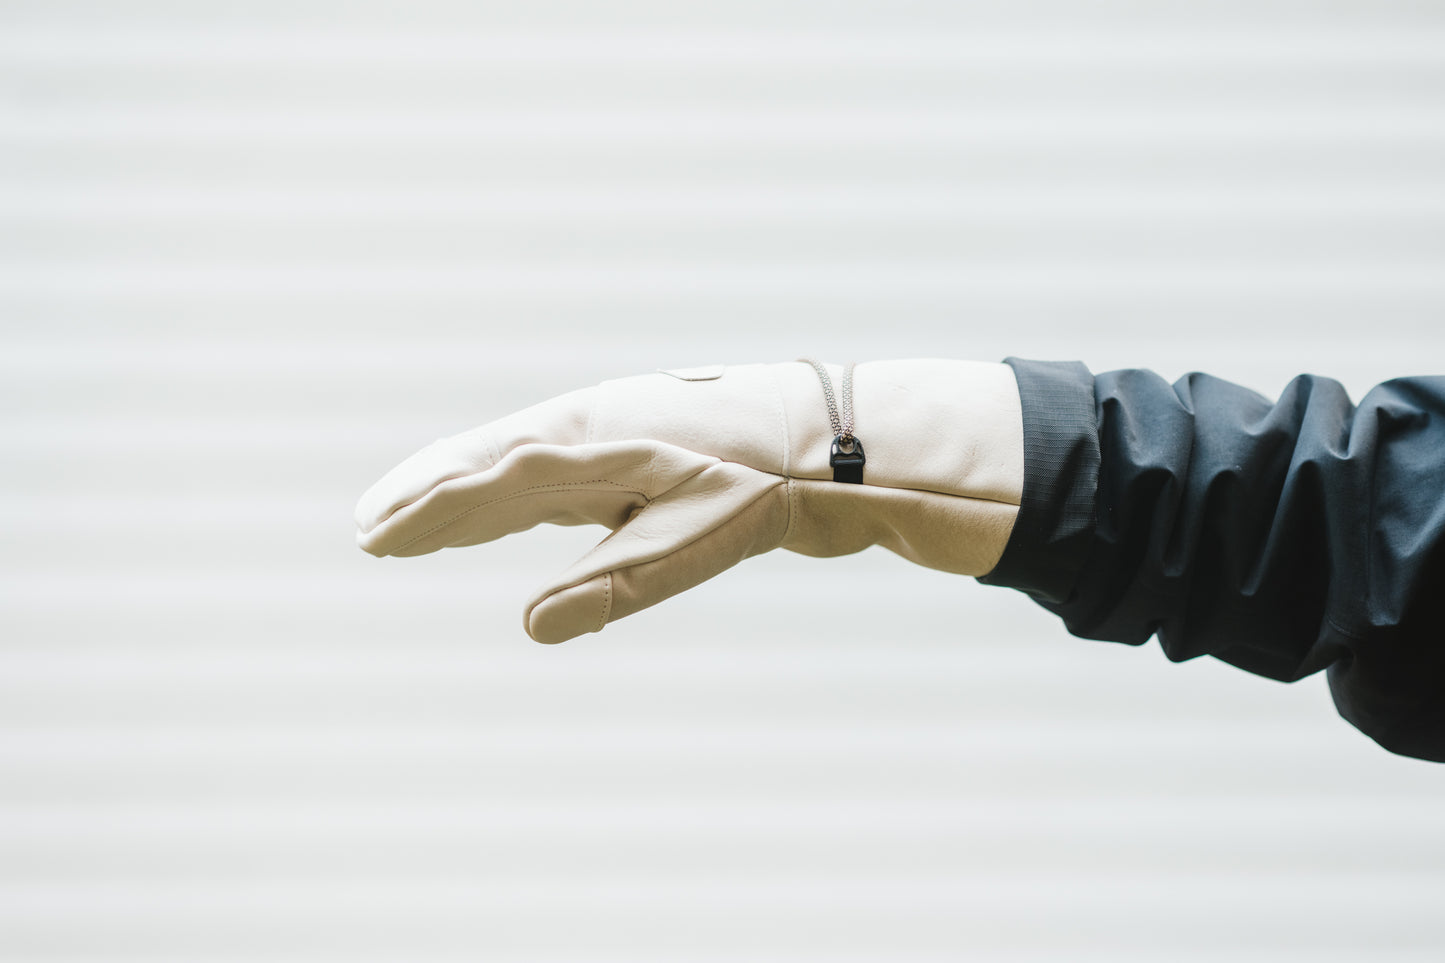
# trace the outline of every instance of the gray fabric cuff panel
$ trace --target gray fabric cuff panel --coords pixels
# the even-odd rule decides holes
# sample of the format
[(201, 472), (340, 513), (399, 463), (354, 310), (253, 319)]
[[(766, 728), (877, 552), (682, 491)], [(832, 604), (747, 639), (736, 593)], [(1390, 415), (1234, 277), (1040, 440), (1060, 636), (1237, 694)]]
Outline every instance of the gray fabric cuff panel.
[(997, 566), (979, 582), (1019, 589), (1041, 602), (1060, 603), (1068, 599), (1086, 557), (1095, 528), (1095, 508), (1100, 456), (1093, 375), (1079, 362), (1044, 362), (1007, 358), (1019, 383), (1023, 416), (1025, 463), (1022, 502), (1011, 537)]

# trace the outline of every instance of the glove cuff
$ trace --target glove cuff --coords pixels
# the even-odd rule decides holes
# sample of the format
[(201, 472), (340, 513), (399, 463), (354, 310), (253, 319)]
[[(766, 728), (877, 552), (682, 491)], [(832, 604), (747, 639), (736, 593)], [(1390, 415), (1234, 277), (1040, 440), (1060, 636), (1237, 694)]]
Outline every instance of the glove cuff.
[(1067, 599), (1085, 562), (1095, 526), (1100, 457), (1093, 375), (1079, 362), (1044, 362), (1007, 358), (1018, 382), (1024, 427), (1024, 483), (1020, 507), (1010, 538), (996, 567), (980, 582), (1022, 590), (1039, 601), (1058, 603)]

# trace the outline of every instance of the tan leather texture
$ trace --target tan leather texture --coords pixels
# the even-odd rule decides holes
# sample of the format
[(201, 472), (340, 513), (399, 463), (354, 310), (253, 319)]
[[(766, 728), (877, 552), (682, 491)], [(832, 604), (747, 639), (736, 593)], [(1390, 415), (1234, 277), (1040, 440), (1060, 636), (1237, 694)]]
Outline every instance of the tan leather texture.
[[(601, 524), (614, 532), (538, 592), (525, 611), (524, 627), (536, 641), (559, 642), (592, 631), (696, 585), (753, 555), (780, 547), (814, 556), (840, 556), (878, 544), (922, 565), (964, 575), (984, 575), (997, 563), (1012, 529), (1023, 487), (1023, 420), (1013, 371), (1005, 365), (941, 360), (867, 362), (856, 367), (853, 388), (857, 435), (866, 447), (865, 485), (834, 483), (828, 458), (833, 437), (818, 375), (805, 363), (709, 368), (706, 378), (686, 379), (664, 372), (617, 380), (556, 398), (427, 447), (393, 469), (361, 497), (356, 514), (359, 546), (373, 554), (406, 556), (486, 542), (542, 524)], [(842, 368), (828, 366), (836, 383)]]

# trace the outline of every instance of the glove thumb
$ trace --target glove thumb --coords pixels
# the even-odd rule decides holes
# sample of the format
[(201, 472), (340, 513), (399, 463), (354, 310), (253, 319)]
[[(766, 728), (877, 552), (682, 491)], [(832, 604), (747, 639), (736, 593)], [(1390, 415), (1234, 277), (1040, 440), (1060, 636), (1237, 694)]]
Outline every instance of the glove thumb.
[(536, 642), (555, 643), (600, 630), (610, 622), (653, 605), (697, 585), (753, 555), (775, 549), (783, 542), (789, 523), (789, 492), (787, 479), (731, 462), (717, 462), (650, 500), (617, 529), (537, 594), (524, 613), (524, 628)]

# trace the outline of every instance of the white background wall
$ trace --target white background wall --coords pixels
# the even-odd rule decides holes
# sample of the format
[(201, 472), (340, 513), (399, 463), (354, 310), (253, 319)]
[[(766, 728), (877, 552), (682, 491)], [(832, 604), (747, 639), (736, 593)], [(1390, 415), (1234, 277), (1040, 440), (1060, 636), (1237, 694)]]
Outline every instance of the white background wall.
[[(350, 507), (375, 476), (424, 442), (602, 378), (697, 362), (918, 356), (1079, 358), (1094, 366), (1213, 371), (1272, 394), (1300, 370), (1337, 375), (1357, 393), (1387, 376), (1440, 371), (1445, 278), (1445, 7), (1428, 2), (798, 2), (196, 3), (7, 0), (0, 8), (0, 954), (6, 960), (878, 961), (883, 960), (1432, 960), (1445, 948), (1445, 781), (1440, 766), (1389, 756), (1335, 717), (1322, 678), (1284, 687), (1206, 660), (1172, 666), (1157, 651), (1075, 640), (1023, 597), (872, 554), (830, 561), (764, 556), (682, 598), (559, 648), (536, 647), (520, 631), (522, 600), (599, 534), (557, 529), (421, 559), (374, 561), (352, 547)], [(827, 614), (840, 590), (858, 602), (846, 620)]]

